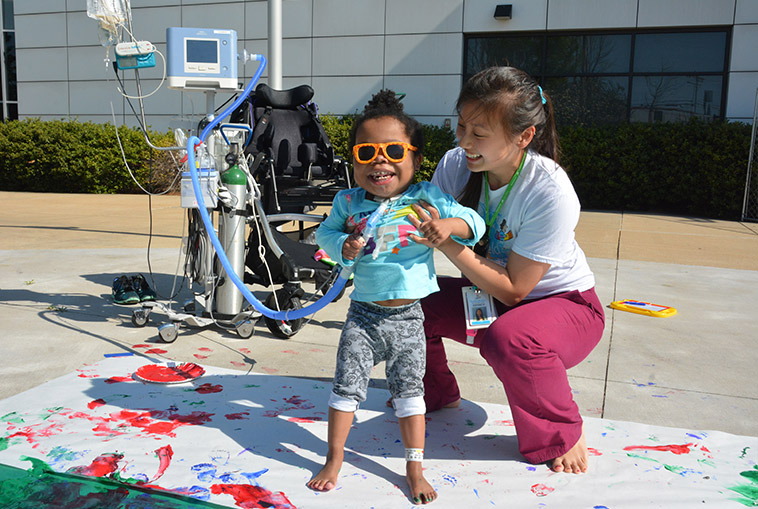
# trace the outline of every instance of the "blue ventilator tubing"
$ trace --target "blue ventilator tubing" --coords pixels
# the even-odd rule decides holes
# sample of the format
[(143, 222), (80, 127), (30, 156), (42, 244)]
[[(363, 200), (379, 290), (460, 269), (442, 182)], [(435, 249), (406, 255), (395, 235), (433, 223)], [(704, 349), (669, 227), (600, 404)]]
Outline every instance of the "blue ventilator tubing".
[[(303, 308), (299, 309), (280, 311), (273, 310), (267, 307), (257, 299), (237, 275), (228, 258), (215, 231), (213, 223), (205, 207), (199, 205), (198, 210), (219, 260), (226, 271), (228, 277), (252, 306), (266, 317), (277, 320), (296, 320), (312, 314), (318, 311), (334, 300), (344, 287), (352, 272), (352, 267), (342, 267), (338, 277), (332, 286), (325, 295), (315, 302)], [(199, 204), (204, 204), (203, 196), (195, 162), (194, 147), (203, 142), (211, 130), (224, 118), (244, 101), (261, 75), (266, 65), (266, 58), (261, 55), (254, 55), (254, 59), (260, 61), (259, 66), (253, 78), (240, 96), (225, 110), (211, 121), (203, 130), (200, 137), (192, 136), (187, 140), (187, 151), (189, 170), (196, 199)], [(385, 201), (369, 217), (361, 237), (366, 240), (372, 236), (381, 215), (387, 207)]]

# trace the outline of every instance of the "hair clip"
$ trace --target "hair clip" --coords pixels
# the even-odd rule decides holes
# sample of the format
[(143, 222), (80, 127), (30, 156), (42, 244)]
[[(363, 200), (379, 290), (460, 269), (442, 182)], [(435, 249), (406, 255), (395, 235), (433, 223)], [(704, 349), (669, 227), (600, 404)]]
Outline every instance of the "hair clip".
[(540, 95), (543, 106), (547, 102), (545, 97), (543, 93), (542, 87), (539, 85), (538, 84), (538, 88)]

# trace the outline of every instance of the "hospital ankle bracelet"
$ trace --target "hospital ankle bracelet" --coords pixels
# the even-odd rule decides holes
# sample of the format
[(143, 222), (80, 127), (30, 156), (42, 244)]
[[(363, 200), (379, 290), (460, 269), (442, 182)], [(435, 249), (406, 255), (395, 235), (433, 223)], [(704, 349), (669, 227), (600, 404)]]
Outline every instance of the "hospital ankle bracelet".
[(423, 461), (423, 456), (424, 450), (416, 448), (405, 448), (405, 457), (406, 461), (421, 462)]

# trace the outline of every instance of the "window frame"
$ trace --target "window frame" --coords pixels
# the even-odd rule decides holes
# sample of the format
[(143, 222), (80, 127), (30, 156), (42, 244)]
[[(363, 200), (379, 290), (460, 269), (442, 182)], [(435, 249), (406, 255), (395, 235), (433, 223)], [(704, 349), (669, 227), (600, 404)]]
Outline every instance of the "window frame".
[[(536, 31), (484, 33), (464, 34), (462, 77), (464, 81), (474, 73), (469, 73), (469, 45), (472, 39), (502, 39), (541, 38), (541, 47), (539, 61), (540, 73), (533, 76), (540, 84), (544, 84), (546, 80), (556, 78), (587, 78), (620, 77), (626, 79), (627, 86), (626, 109), (626, 123), (632, 122), (631, 113), (634, 78), (659, 76), (664, 77), (715, 76), (721, 77), (722, 83), (720, 98), (720, 112), (714, 119), (723, 121), (726, 117), (726, 104), (729, 84), (730, 52), (734, 28), (730, 25), (713, 25), (715, 26), (691, 27), (693, 26), (637, 29), (617, 29)], [(694, 72), (679, 71), (673, 72), (634, 72), (634, 64), (637, 36), (645, 34), (696, 34), (711, 32), (720, 32), (725, 34), (723, 65), (722, 71)], [(549, 38), (579, 36), (602, 36), (605, 35), (631, 35), (628, 68), (622, 72), (583, 73), (552, 73), (547, 69), (548, 45)]]

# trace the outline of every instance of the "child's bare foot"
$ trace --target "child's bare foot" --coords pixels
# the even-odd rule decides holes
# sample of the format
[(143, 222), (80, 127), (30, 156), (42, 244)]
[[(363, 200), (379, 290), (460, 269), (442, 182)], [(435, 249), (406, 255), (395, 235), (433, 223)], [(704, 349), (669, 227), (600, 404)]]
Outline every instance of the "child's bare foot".
[(328, 458), (324, 466), (307, 484), (308, 487), (316, 491), (329, 491), (335, 488), (342, 461), (341, 459), (337, 460)]
[(422, 469), (422, 464), (419, 462), (407, 462), (406, 467), (406, 478), (410, 489), (412, 502), (416, 504), (426, 504), (433, 501), (437, 498), (437, 493), (423, 476)]
[(582, 431), (582, 435), (574, 446), (567, 452), (563, 455), (556, 458), (552, 461), (551, 469), (556, 472), (575, 473), (573, 474), (585, 473), (588, 468), (588, 450), (586, 444), (584, 431)]

